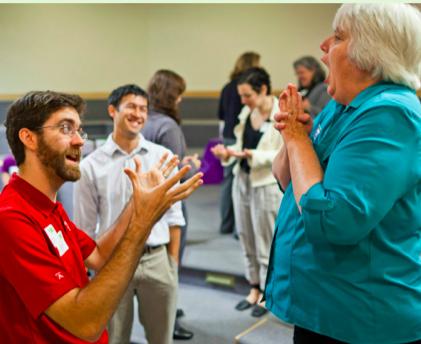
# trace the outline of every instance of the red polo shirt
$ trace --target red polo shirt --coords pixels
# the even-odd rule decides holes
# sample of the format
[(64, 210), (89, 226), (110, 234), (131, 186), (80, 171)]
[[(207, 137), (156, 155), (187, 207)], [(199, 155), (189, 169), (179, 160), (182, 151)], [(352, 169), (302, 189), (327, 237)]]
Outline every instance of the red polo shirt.
[[(54, 203), (46, 196), (21, 178), (14, 174), (0, 196), (0, 339), (2, 343), (87, 343), (74, 336), (52, 320), (43, 312), (55, 301), (74, 288), (83, 288), (89, 282), (83, 261), (90, 255), (96, 246), (95, 242), (71, 222), (60, 203)], [(96, 343), (107, 343), (109, 338), (105, 330), (101, 337)]]

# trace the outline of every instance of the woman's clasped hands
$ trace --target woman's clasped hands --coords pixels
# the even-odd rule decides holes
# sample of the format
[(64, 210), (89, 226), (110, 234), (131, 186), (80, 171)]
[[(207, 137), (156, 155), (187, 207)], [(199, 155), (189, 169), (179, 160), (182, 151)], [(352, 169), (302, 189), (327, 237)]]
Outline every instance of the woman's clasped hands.
[(286, 144), (290, 143), (290, 141), (307, 139), (312, 129), (313, 121), (310, 115), (304, 112), (303, 101), (301, 94), (298, 91), (296, 86), (292, 84), (288, 84), (288, 87), (280, 94), (279, 101), (280, 112), (275, 115), (275, 127), (281, 134)]

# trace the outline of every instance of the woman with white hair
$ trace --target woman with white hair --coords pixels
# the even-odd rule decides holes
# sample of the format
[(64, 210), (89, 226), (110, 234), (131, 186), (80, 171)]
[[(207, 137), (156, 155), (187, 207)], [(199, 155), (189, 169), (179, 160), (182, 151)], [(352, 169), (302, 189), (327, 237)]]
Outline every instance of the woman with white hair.
[(322, 60), (330, 70), (327, 79), (329, 93), (333, 99), (313, 122), (310, 116), (303, 111), (302, 100), (294, 84), (280, 95), (280, 112), (276, 116), (276, 127), (280, 132), (285, 143), (273, 163), (273, 173), (285, 192), (277, 220), (265, 291), (266, 305), (276, 316), (295, 325), (294, 343), (421, 343), (421, 106), (415, 92), (420, 87), (421, 61), (421, 14), (416, 8), (405, 4), (345, 4), (338, 10), (333, 25), (334, 33), (320, 45), (324, 53)]

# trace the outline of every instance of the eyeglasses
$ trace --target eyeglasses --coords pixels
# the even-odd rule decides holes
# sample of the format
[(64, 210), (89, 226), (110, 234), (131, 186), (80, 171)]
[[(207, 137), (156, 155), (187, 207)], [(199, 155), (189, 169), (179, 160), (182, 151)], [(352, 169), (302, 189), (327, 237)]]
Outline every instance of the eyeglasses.
[(47, 128), (54, 128), (59, 129), (61, 133), (70, 137), (73, 137), (76, 133), (77, 132), (82, 139), (85, 140), (88, 138), (88, 134), (81, 128), (77, 129), (71, 125), (65, 123), (63, 124), (56, 125), (37, 127), (39, 128), (35, 128), (35, 130), (39, 130)]

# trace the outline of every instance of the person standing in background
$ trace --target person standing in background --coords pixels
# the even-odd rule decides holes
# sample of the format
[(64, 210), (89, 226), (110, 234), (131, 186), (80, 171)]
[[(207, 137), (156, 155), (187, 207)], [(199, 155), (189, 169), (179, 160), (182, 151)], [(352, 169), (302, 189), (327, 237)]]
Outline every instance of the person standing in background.
[(279, 110), (277, 98), (271, 95), (271, 88), (270, 75), (262, 68), (254, 67), (249, 69), (242, 74), (238, 81), (238, 90), (244, 106), (239, 116), (240, 123), (235, 127), (236, 144), (229, 146), (217, 145), (212, 148), (212, 152), (221, 160), (224, 165), (234, 164), (233, 198), (235, 219), (245, 262), (246, 269), (245, 273), (250, 285), (250, 290), (248, 296), (236, 305), (236, 309), (241, 311), (253, 307), (252, 316), (259, 317), (266, 313), (266, 309), (259, 304), (265, 284), (270, 248), (272, 241), (276, 215), (283, 196), (272, 173), (272, 162), (278, 151), (283, 145), (283, 141), (274, 127), (274, 116)]
[[(181, 120), (179, 112), (179, 105), (182, 99), (182, 95), (186, 88), (185, 80), (178, 74), (170, 70), (158, 70), (151, 79), (148, 86), (149, 104), (148, 120), (143, 128), (142, 133), (146, 139), (165, 147), (178, 156), (181, 161), (180, 166), (190, 165), (191, 169), (187, 178), (197, 172), (201, 165), (197, 155), (187, 156), (186, 153), (187, 148), (185, 138), (180, 126)], [(181, 266), (182, 258), (186, 244), (188, 220), (186, 204), (182, 201), (182, 206), (183, 214), (186, 224), (180, 227), (181, 231), (180, 249), (179, 256), (179, 267)], [(181, 326), (177, 318), (185, 313), (180, 309), (178, 309), (174, 329), (173, 338), (187, 340), (193, 338), (193, 333)]]
[[(243, 106), (237, 88), (238, 78), (244, 71), (252, 67), (258, 67), (260, 64), (260, 54), (253, 52), (244, 52), (237, 60), (233, 70), (230, 75), (230, 80), (222, 89), (219, 101), (218, 114), (219, 119), (222, 123), (222, 132), (223, 144), (226, 146), (233, 145), (235, 142), (234, 128), (239, 122), (238, 116)], [(221, 187), (220, 202), (220, 212), (221, 216), (220, 233), (225, 234), (235, 232), (235, 223), (232, 196), (233, 171), (233, 165), (224, 166), (224, 179)]]
[(317, 115), (331, 99), (327, 91), (327, 86), (324, 82), (326, 78), (326, 74), (321, 65), (313, 56), (305, 56), (300, 58), (293, 63), (294, 70), (298, 80), (298, 90), (303, 97), (303, 104), (304, 112), (308, 113), (313, 118), (317, 116)]
[(421, 106), (415, 91), (421, 87), (421, 12), (415, 7), (405, 3), (370, 4), (344, 4), (338, 10), (333, 21), (333, 32), (319, 45), (324, 54), (321, 59), (329, 70), (327, 81), (329, 94), (333, 98), (314, 121), (304, 112), (301, 97), (295, 85), (290, 84), (280, 97), (280, 113), (275, 116), (276, 126), (285, 143), (273, 163), (273, 173), (285, 192), (276, 223), (265, 291), (266, 305), (277, 317), (294, 325), (294, 343), (380, 343), (384, 344), (407, 343), (421, 344), (421, 212)]
[[(141, 161), (143, 170), (147, 170), (159, 162), (162, 155), (172, 156), (167, 149), (145, 139), (140, 132), (147, 120), (148, 100), (147, 93), (137, 85), (130, 84), (119, 87), (112, 91), (108, 99), (108, 112), (113, 121), (113, 130), (104, 144), (81, 161), (81, 178), (75, 186), (74, 195), (74, 209), (75, 223), (79, 224), (90, 236), (95, 238), (95, 231), (100, 235), (106, 235), (108, 226), (113, 223), (132, 197), (132, 191), (128, 179), (122, 172), (123, 168), (132, 166), (134, 157)], [(129, 344), (133, 321), (134, 296), (136, 296), (139, 306), (139, 319), (143, 325), (148, 343), (165, 344), (171, 343), (175, 318), (178, 280), (177, 268), (180, 238), (180, 227), (185, 224), (181, 209), (181, 202), (175, 202), (154, 226), (144, 246), (144, 253), (139, 262), (131, 282), (110, 322), (110, 344)]]

